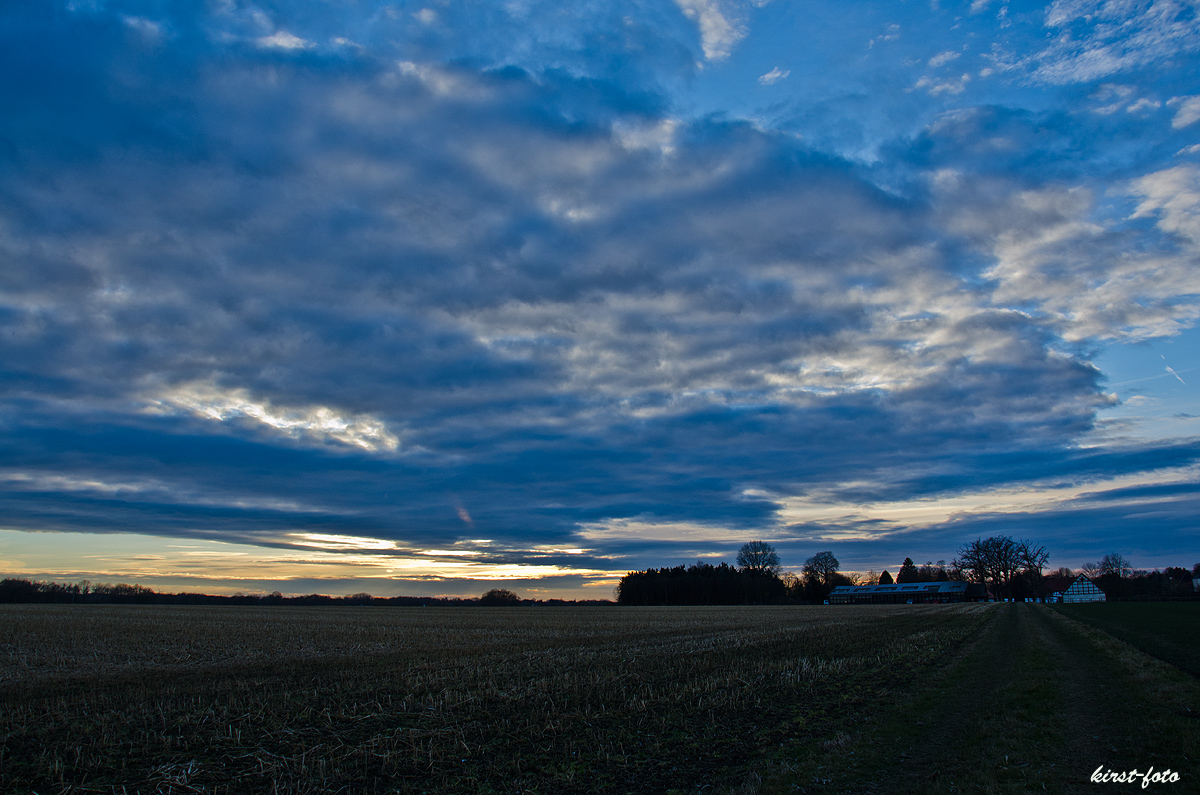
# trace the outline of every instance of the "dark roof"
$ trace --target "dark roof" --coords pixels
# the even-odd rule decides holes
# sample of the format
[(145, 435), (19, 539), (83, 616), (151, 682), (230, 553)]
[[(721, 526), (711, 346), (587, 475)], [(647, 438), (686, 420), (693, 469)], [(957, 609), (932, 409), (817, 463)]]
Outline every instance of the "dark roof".
[(832, 590), (831, 594), (855, 593), (860, 594), (874, 594), (895, 593), (899, 594), (912, 593), (957, 593), (967, 591), (968, 583), (961, 581), (946, 581), (942, 582), (908, 583), (887, 585), (839, 586)]
[(1077, 577), (1073, 576), (1068, 577), (1052, 576), (1042, 577), (1040, 588), (1041, 594), (1044, 596), (1054, 593), (1060, 593), (1066, 590), (1072, 584), (1076, 581)]

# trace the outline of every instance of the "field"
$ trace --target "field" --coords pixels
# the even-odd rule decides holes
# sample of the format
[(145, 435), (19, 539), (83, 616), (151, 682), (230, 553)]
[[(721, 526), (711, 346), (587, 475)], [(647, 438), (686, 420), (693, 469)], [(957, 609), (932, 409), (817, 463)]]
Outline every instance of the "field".
[(705, 792), (1084, 791), (1097, 764), (1116, 770), (1172, 767), (1193, 787), (1200, 773), (1200, 688), (1194, 678), (1044, 607), (1025, 605), (727, 608), (368, 608), (51, 606), (0, 606), (0, 792), (74, 793), (593, 792)]
[(1102, 630), (1200, 678), (1200, 602), (1129, 602), (1087, 603), (1058, 605), (1055, 609), (1070, 617)]

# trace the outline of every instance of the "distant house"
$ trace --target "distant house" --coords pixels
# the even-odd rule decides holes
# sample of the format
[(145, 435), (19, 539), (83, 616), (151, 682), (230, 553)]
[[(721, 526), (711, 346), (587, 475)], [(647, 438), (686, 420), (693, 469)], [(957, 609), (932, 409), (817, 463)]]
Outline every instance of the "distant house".
[(1097, 602), (1106, 601), (1106, 595), (1092, 580), (1085, 575), (1081, 574), (1075, 580), (1061, 595), (1061, 602), (1066, 603)]
[(833, 589), (827, 600), (829, 604), (881, 604), (934, 603), (976, 601), (987, 598), (985, 589), (979, 586), (960, 581), (858, 586), (840, 586)]

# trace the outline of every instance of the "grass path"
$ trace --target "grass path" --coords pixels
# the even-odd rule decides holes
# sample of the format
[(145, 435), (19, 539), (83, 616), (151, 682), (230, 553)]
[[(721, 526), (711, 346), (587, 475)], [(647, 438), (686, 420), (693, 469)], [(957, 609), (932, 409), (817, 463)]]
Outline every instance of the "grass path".
[(1097, 792), (1089, 777), (1097, 767), (1120, 771), (1170, 768), (1182, 776), (1178, 784), (1150, 785), (1167, 791), (1195, 792), (1200, 781), (1200, 683), (1190, 676), (1123, 643), (1037, 604), (996, 605), (994, 618), (962, 654), (928, 679), (871, 714), (849, 717), (842, 735), (809, 743), (795, 760), (785, 761), (761, 789), (766, 792), (828, 792), (851, 793), (919, 792), (1058, 793)]

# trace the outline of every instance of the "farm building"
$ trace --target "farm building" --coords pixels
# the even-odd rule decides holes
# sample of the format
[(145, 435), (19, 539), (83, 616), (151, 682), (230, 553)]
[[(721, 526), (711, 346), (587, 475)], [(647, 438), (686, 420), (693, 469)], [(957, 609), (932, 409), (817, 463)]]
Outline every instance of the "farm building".
[(1085, 575), (1080, 574), (1076, 579), (1062, 594), (1061, 602), (1067, 603), (1106, 601), (1106, 595), (1100, 588)]
[(976, 601), (986, 598), (986, 593), (982, 587), (959, 581), (908, 583), (903, 584), (856, 586), (840, 586), (833, 589), (828, 598), (828, 604), (881, 604), (934, 603)]

